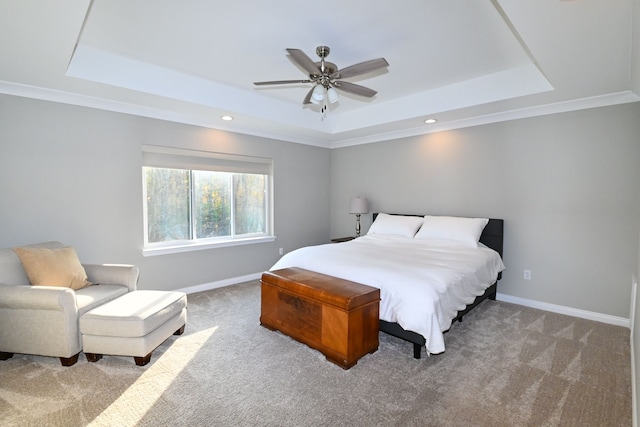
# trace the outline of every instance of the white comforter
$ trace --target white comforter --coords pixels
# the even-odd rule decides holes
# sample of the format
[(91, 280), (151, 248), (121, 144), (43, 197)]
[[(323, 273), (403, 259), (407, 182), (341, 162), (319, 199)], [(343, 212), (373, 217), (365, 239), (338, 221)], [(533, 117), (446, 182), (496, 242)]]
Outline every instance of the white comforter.
[(381, 292), (380, 319), (390, 322), (396, 322), (406, 330), (414, 331), (425, 337), (427, 352), (435, 354), (445, 351), (443, 332), (449, 328), (458, 311), (463, 309), (487, 288), (496, 281), (498, 273), (505, 269), (499, 254), (483, 245), (477, 248), (471, 248), (457, 243), (440, 240), (420, 240), (388, 235), (373, 234), (364, 236), (349, 242), (306, 247), (291, 252), (283, 256), (270, 270), (292, 267), (298, 267), (379, 288)]

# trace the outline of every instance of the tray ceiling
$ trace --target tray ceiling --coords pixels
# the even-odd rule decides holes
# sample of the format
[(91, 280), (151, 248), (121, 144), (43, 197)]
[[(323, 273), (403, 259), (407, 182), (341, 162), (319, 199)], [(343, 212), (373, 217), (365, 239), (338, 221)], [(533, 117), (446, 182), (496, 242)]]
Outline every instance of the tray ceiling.
[[(321, 9), (307, 2), (242, 0), (227, 3), (198, 0), (186, 2), (138, 0), (68, 0), (64, 2), (27, 0), (3, 3), (0, 15), (0, 93), (33, 97), (327, 147), (344, 146), (528, 116), (640, 100), (632, 88), (633, 26), (633, 0), (594, 1), (528, 0), (459, 1), (419, 0), (360, 3), (325, 0)], [(253, 81), (307, 78), (305, 74), (287, 55), (286, 48), (299, 48), (316, 61), (315, 47), (324, 44), (332, 48), (328, 59), (340, 68), (382, 56), (390, 63), (387, 69), (346, 80), (377, 90), (378, 94), (370, 100), (341, 92), (339, 102), (330, 105), (324, 118), (318, 106), (301, 104), (311, 84), (255, 87)], [(221, 121), (222, 114), (234, 117), (232, 122)], [(438, 119), (434, 125), (425, 125), (426, 118)]]

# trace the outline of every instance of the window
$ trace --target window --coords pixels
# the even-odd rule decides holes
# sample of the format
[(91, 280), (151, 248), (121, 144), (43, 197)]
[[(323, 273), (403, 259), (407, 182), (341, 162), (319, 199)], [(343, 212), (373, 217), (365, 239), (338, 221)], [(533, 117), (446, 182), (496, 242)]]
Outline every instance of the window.
[(274, 240), (271, 228), (271, 160), (269, 159), (151, 146), (143, 146), (143, 183), (145, 227), (145, 255), (165, 253), (208, 247), (250, 243)]

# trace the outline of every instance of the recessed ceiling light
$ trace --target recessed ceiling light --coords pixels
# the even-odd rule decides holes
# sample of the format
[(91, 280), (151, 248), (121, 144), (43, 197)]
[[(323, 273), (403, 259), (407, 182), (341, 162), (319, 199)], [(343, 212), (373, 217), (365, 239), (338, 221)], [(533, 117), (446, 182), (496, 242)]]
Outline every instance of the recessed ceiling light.
[(233, 120), (233, 117), (228, 115), (225, 115), (221, 116), (221, 119), (226, 121), (230, 121)]
[(432, 124), (437, 122), (437, 120), (432, 118), (428, 119), (427, 118), (424, 122), (427, 124)]

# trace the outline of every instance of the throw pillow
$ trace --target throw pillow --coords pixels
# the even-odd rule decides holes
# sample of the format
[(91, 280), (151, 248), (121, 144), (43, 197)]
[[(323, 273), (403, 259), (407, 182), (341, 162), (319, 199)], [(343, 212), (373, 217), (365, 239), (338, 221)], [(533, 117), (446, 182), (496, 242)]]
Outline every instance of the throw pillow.
[(31, 285), (38, 286), (45, 286), (66, 287), (77, 290), (90, 285), (85, 271), (79, 260), (75, 250), (71, 247), (58, 248), (54, 249), (25, 247), (18, 247), (13, 249), (19, 258)]

